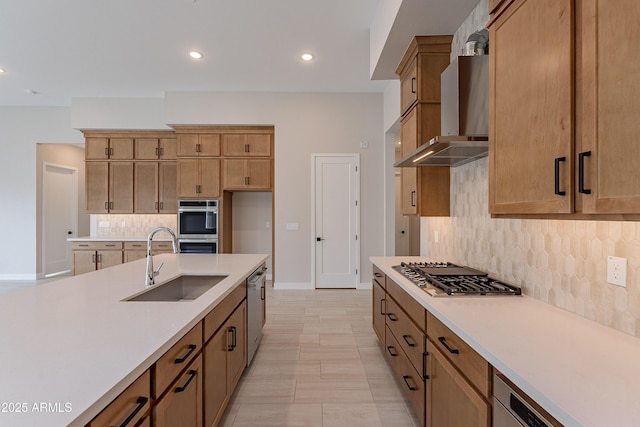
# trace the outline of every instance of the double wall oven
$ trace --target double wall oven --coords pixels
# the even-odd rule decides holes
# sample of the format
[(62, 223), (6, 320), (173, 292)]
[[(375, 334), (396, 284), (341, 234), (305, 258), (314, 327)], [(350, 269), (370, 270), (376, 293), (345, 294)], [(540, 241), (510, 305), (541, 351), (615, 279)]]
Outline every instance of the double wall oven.
[(218, 239), (219, 217), (218, 200), (180, 200), (178, 208), (178, 239), (181, 253), (218, 253)]

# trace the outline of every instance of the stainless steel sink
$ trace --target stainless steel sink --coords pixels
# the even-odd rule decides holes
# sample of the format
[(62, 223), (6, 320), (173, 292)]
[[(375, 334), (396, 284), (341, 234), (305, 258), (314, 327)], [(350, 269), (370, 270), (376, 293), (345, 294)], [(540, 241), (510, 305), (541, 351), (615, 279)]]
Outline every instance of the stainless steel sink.
[(171, 302), (180, 301), (192, 301), (196, 299), (228, 276), (226, 275), (183, 275), (165, 283), (156, 285), (126, 299), (123, 301), (167, 301)]

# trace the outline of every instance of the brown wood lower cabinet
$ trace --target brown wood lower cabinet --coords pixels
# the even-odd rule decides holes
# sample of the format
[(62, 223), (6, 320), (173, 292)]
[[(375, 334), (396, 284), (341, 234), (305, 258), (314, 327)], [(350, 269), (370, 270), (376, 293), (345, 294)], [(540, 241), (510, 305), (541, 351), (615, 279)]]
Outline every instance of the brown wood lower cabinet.
[(372, 295), (373, 301), (373, 310), (372, 314), (373, 318), (373, 327), (376, 334), (381, 343), (385, 346), (385, 326), (386, 304), (386, 295), (385, 291), (375, 279), (373, 282), (373, 291)]
[(428, 369), (429, 377), (427, 381), (427, 427), (488, 427), (490, 423), (491, 409), (490, 404), (482, 396), (462, 375), (437, 348), (431, 341), (427, 339), (428, 363)]
[(134, 425), (148, 415), (149, 409), (151, 405), (150, 385), (151, 383), (150, 372), (147, 370), (89, 423), (87, 427), (97, 427), (119, 425)]
[(206, 344), (204, 350), (204, 359), (205, 381), (204, 385), (205, 407), (205, 426), (210, 427), (218, 424), (233, 392), (246, 366), (247, 359), (246, 352), (246, 298), (234, 311), (227, 321), (223, 324)]
[(123, 243), (119, 241), (117, 242), (72, 242), (72, 250), (73, 274), (76, 275), (101, 269), (120, 264), (123, 262)]
[(155, 405), (153, 411), (153, 425), (157, 427), (173, 427), (177, 426), (194, 427), (201, 427), (203, 424), (203, 395), (202, 391), (204, 379), (203, 376), (202, 355), (200, 354), (192, 361), (185, 371), (170, 387), (168, 391)]

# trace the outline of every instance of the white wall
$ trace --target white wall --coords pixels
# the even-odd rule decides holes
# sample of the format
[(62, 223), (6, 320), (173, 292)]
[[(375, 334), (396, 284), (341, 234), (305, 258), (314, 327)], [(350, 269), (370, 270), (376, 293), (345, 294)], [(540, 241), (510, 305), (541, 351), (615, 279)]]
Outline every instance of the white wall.
[(4, 244), (0, 246), (0, 279), (36, 279), (37, 265), (36, 208), (36, 143), (83, 143), (82, 133), (73, 130), (70, 125), (71, 119), (69, 107), (0, 107), (0, 144), (2, 155), (0, 159), (0, 223), (3, 228), (2, 233)]
[[(73, 126), (80, 128), (131, 128), (137, 116), (147, 123), (222, 125), (275, 125), (275, 214), (272, 225), (275, 229), (275, 284), (282, 283), (307, 286), (311, 283), (311, 248), (313, 243), (311, 233), (311, 153), (346, 153), (361, 152), (361, 283), (371, 283), (370, 256), (384, 254), (384, 186), (383, 157), (384, 143), (382, 94), (362, 93), (239, 93), (168, 92), (164, 99), (164, 118), (157, 118), (160, 110), (155, 101), (116, 99), (118, 100), (89, 99), (73, 100)], [(287, 231), (285, 225), (291, 222), (300, 223), (299, 231)], [(361, 140), (369, 141), (369, 149), (359, 149)]]

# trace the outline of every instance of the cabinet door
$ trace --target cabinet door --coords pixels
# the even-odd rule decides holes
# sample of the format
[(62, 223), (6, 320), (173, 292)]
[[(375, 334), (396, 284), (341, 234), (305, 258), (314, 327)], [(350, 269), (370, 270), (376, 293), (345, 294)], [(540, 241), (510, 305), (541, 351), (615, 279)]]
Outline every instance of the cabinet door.
[(112, 160), (129, 160), (133, 159), (133, 155), (134, 147), (133, 138), (109, 138), (109, 158)]
[(578, 161), (582, 160), (585, 170), (585, 182), (582, 189), (583, 213), (640, 213), (640, 151), (636, 140), (640, 130), (638, 115), (640, 111), (640, 87), (636, 81), (640, 71), (640, 60), (635, 49), (640, 41), (640, 32), (638, 25), (640, 18), (640, 4), (634, 0), (620, 0), (612, 3), (599, 0), (583, 1), (582, 19), (582, 61), (583, 93), (582, 104), (578, 104), (578, 113), (582, 112), (582, 146), (578, 154)]
[(72, 251), (73, 263), (73, 274), (77, 275), (97, 270), (96, 269), (96, 252), (92, 250), (90, 251)]
[(160, 138), (159, 143), (159, 158), (163, 160), (175, 160), (177, 156), (177, 138)]
[(224, 189), (245, 189), (246, 165), (246, 161), (243, 159), (224, 159), (223, 161)]
[(109, 158), (109, 139), (105, 137), (87, 137), (85, 140), (85, 160), (105, 160)]
[(146, 258), (146, 250), (125, 250), (123, 255), (124, 257), (123, 259), (124, 263), (131, 262), (137, 260)]
[(246, 307), (246, 299), (235, 311), (228, 321), (228, 325), (227, 329), (230, 333), (229, 360), (229, 366), (230, 386), (233, 389), (239, 380), (246, 366), (247, 360), (247, 340)]
[(193, 198), (198, 197), (197, 189), (199, 184), (198, 159), (185, 159), (181, 158), (177, 160), (177, 169), (178, 181), (177, 190), (179, 198)]
[(417, 100), (417, 92), (418, 84), (417, 80), (418, 76), (418, 57), (416, 56), (411, 62), (401, 77), (401, 115), (404, 115), (408, 110)]
[(88, 213), (108, 213), (109, 189), (109, 162), (85, 162), (86, 209)]
[[(418, 212), (418, 168), (401, 168), (401, 213), (404, 215), (416, 215)], [(417, 107), (409, 112), (401, 121), (401, 153), (403, 157), (415, 150), (418, 146), (418, 126)]]
[(249, 189), (262, 189), (264, 190), (271, 189), (271, 159), (246, 159), (247, 167), (247, 174), (246, 187)]
[(177, 156), (197, 156), (198, 154), (197, 147), (199, 143), (198, 134), (185, 134), (183, 135), (178, 135), (177, 140)]
[(427, 403), (427, 427), (455, 426), (476, 427), (488, 427), (490, 423), (490, 405), (458, 372), (444, 356), (433, 346), (431, 342), (427, 340), (428, 358)]
[(383, 346), (385, 345), (385, 316), (386, 310), (385, 306), (386, 298), (386, 294), (383, 288), (374, 279), (373, 284), (373, 298), (372, 303), (373, 313), (373, 327), (375, 332)]
[(107, 250), (105, 251), (97, 251), (97, 269), (101, 269), (117, 265), (122, 264), (123, 260), (123, 250)]
[[(492, 49), (490, 58), (489, 200), (491, 213), (535, 214), (540, 213), (570, 213), (573, 209), (573, 167), (572, 163), (573, 133), (573, 0), (520, 0), (514, 2), (490, 26)], [(522, 46), (535, 46), (535, 49), (523, 49)]]
[(209, 198), (218, 198), (220, 195), (220, 160), (218, 159), (201, 158), (199, 161), (199, 190), (198, 197)]
[(133, 195), (134, 191), (133, 180), (133, 175), (134, 171), (133, 162), (109, 162), (109, 212), (114, 214), (133, 213)]
[(90, 427), (97, 427), (119, 425), (137, 425), (138, 421), (144, 419), (150, 407), (150, 376), (149, 371), (147, 371), (142, 375), (112, 402), (98, 415), (87, 425)]
[(199, 137), (199, 149), (198, 156), (211, 156), (213, 157), (220, 156), (220, 135), (216, 134), (200, 134)]
[(227, 340), (228, 336), (226, 328), (223, 327), (218, 330), (204, 348), (203, 352), (204, 358), (204, 370), (206, 374), (204, 381), (204, 397), (205, 395), (204, 410), (205, 426), (209, 427), (219, 420), (222, 415), (229, 396), (228, 391), (231, 387), (229, 386), (227, 361), (228, 347)]
[(173, 426), (198, 427), (203, 426), (203, 394), (202, 392), (204, 379), (202, 361), (202, 356), (199, 354), (187, 368), (183, 375), (178, 378), (178, 380), (171, 385), (167, 393), (158, 401), (153, 410), (154, 414), (154, 425), (158, 427), (175, 427)]
[(136, 138), (134, 141), (134, 158), (138, 160), (154, 160), (159, 158), (159, 140), (156, 138)]
[(159, 213), (177, 213), (178, 208), (177, 199), (177, 166), (176, 162), (159, 162), (159, 178), (158, 182), (159, 190)]
[(157, 213), (159, 208), (158, 194), (159, 194), (158, 186), (159, 180), (159, 166), (158, 162), (135, 162), (134, 169), (134, 213)]

